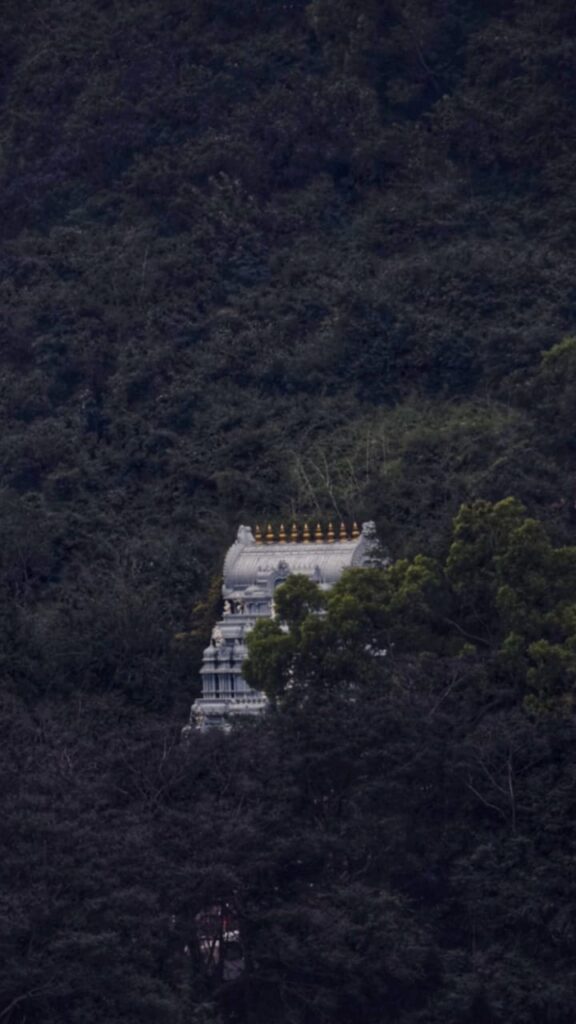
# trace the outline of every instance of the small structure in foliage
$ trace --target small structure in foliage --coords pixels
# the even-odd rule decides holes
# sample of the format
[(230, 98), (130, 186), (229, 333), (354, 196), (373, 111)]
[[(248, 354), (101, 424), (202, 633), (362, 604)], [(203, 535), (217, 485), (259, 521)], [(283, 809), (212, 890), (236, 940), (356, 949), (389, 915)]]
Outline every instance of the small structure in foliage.
[(204, 652), (201, 670), (202, 696), (192, 704), (191, 725), (204, 731), (212, 727), (229, 728), (233, 719), (262, 714), (268, 703), (266, 695), (251, 689), (243, 677), (242, 667), (247, 655), (246, 636), (260, 618), (274, 617), (274, 594), (276, 587), (293, 574), (302, 574), (317, 584), (322, 591), (330, 590), (347, 568), (366, 566), (372, 562), (376, 540), (374, 523), (366, 522), (359, 530), (355, 522), (350, 532), (342, 522), (337, 533), (331, 523), (325, 532), (319, 523), (312, 532), (306, 523), (302, 529), (294, 525), (288, 533), (282, 525), (277, 533), (269, 525), (263, 536), (259, 527), (240, 526), (235, 541), (226, 554), (223, 575), (223, 615), (213, 628), (210, 643)]

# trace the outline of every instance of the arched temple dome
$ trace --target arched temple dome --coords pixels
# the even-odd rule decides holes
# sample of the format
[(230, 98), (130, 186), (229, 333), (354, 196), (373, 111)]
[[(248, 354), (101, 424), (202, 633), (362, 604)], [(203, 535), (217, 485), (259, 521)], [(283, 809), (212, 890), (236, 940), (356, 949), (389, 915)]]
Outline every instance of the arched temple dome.
[(375, 540), (373, 523), (364, 523), (359, 538), (342, 541), (328, 542), (293, 543), (289, 542), (257, 543), (249, 527), (240, 526), (236, 540), (227, 553), (224, 565), (224, 595), (241, 592), (253, 587), (256, 581), (259, 590), (271, 594), (278, 583), (292, 574), (303, 574), (316, 581), (324, 589), (330, 588), (340, 577), (346, 568), (365, 566), (372, 556)]

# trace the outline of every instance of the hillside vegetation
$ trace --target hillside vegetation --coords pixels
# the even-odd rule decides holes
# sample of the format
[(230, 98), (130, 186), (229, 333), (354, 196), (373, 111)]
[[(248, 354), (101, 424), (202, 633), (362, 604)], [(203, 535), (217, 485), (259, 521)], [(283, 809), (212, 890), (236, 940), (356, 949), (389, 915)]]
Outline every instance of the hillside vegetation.
[(563, 1), (482, 4), (460, 0), (276, 2), (272, 0), (130, 0), (123, 4), (93, 0), (9, 0), (4, 16), (1, 114), (2, 349), (1, 360), (4, 570), (30, 654), (25, 683), (38, 692), (55, 676), (81, 678), (100, 690), (137, 675), (135, 690), (157, 704), (185, 694), (167, 637), (188, 628), (190, 607), (204, 593), (238, 521), (309, 514), (376, 518), (382, 539), (395, 556), (440, 544), (462, 500), (517, 496), (563, 535), (573, 497), (572, 414), (576, 359), (571, 347), (555, 349), (574, 328), (574, 198), (572, 115), (575, 92), (574, 14)]
[[(573, 970), (572, 698), (576, 643), (572, 585), (576, 538), (576, 213), (576, 8), (557, 0), (4, 0), (0, 38), (0, 578), (3, 861), (8, 891), (0, 918), (0, 946), (7, 969), (0, 983), (0, 1018), (7, 1024), (122, 1022), (281, 1024), (573, 1024)], [(197, 691), (198, 658), (218, 608), (218, 572), (239, 522), (374, 519), (395, 572), (340, 596), (328, 634), (308, 622), (309, 652), (292, 635), (289, 666), (301, 673), (294, 698), (253, 731), (199, 738), (183, 752), (177, 732)], [(218, 898), (234, 904), (248, 956), (244, 978), (226, 987), (205, 970), (195, 935), (195, 914)], [(260, 680), (281, 696), (281, 673), (268, 682), (271, 636), (262, 638)], [(397, 653), (377, 667), (360, 656), (369, 638)], [(349, 629), (350, 651), (341, 662), (333, 643)]]

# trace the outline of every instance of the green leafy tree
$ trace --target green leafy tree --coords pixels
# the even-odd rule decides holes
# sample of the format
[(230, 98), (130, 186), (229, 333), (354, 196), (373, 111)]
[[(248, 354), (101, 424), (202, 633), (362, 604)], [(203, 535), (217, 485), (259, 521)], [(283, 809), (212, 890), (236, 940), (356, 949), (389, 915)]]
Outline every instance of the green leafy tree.
[(250, 686), (265, 693), (274, 700), (285, 691), (290, 680), (293, 662), (294, 648), (294, 639), (284, 632), (278, 622), (274, 620), (263, 619), (256, 623), (247, 640), (249, 655), (243, 666), (243, 673)]
[(274, 597), (274, 605), (276, 618), (287, 625), (291, 632), (298, 634), (303, 623), (308, 616), (318, 612), (323, 608), (325, 601), (324, 596), (317, 585), (306, 576), (298, 574), (292, 574), (286, 581), (277, 588)]
[(565, 451), (572, 452), (576, 443), (574, 428), (574, 418), (576, 414), (576, 337), (569, 336), (545, 351), (542, 355), (540, 366), (535, 374), (530, 396), (553, 444), (562, 446)]
[[(478, 657), (490, 663), (493, 676), (516, 687), (535, 707), (572, 702), (575, 681), (576, 621), (576, 548), (554, 547), (542, 524), (527, 516), (522, 504), (512, 498), (496, 503), (481, 501), (462, 507), (454, 521), (452, 540), (443, 563), (422, 555), (393, 563), (388, 569), (347, 570), (323, 601), (312, 583), (296, 576), (278, 590), (277, 608), (289, 627), (286, 633), (277, 621), (261, 622), (248, 639), (247, 677), (252, 684), (276, 696), (289, 691), (296, 700), (318, 686), (355, 688), (359, 680), (380, 679), (379, 661), (394, 663), (410, 657), (459, 658)], [(316, 612), (323, 603), (325, 607), (322, 616)]]

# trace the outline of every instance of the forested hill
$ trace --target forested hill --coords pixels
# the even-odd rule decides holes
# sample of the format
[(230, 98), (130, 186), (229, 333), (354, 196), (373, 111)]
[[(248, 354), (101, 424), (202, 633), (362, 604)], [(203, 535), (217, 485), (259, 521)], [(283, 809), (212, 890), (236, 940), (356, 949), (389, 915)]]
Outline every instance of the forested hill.
[(121, 686), (152, 702), (189, 690), (189, 664), (166, 641), (175, 632), (189, 630), (191, 605), (204, 596), (238, 522), (309, 514), (376, 518), (380, 534), (395, 556), (440, 546), (463, 499), (516, 496), (563, 535), (573, 495), (572, 444), (575, 359), (572, 348), (554, 349), (574, 328), (575, 183), (573, 129), (576, 14), (565, 1), (387, 0), (193, 0), (6, 0), (3, 10), (0, 134), (2, 481), (1, 519), (6, 587), (17, 598), (18, 622), (11, 623), (28, 653), (15, 670), (33, 693), (57, 674), (61, 688)]
[[(564, 0), (5, 0), (0, 10), (0, 925), (0, 1022), (14, 1024), (573, 1024), (576, 986), (574, 696), (576, 673), (576, 141), (576, 7)], [(297, 578), (284, 595), (288, 635), (269, 622), (254, 633), (247, 672), (275, 701), (273, 713), (230, 734), (179, 736), (197, 689), (199, 654), (219, 609), (219, 571), (237, 524), (374, 518), (393, 568), (353, 574), (333, 589), (323, 616), (306, 614), (321, 601)], [(242, 961), (232, 979), (209, 957), (201, 922), (216, 906), (239, 933)]]

